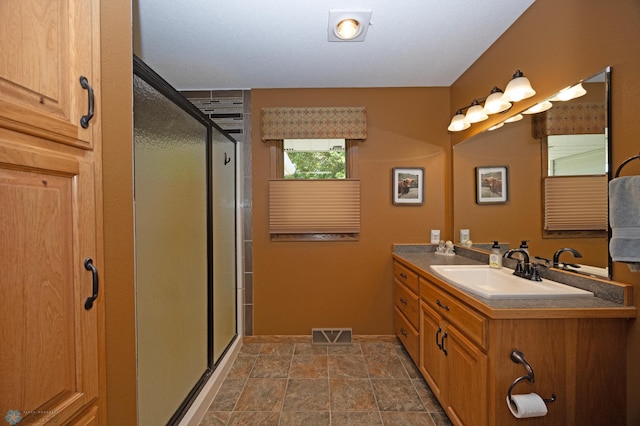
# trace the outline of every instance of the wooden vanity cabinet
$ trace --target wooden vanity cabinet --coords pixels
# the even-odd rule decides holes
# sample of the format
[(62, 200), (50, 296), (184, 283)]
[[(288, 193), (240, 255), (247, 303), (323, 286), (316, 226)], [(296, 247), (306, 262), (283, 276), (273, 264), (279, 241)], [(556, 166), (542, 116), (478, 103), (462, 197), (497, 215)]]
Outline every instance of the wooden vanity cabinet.
[[(416, 363), (422, 375), (454, 425), (497, 426), (521, 423), (532, 426), (598, 424), (623, 425), (626, 418), (626, 337), (627, 318), (635, 316), (635, 311), (630, 313), (608, 312), (598, 309), (580, 308), (539, 311), (532, 309), (517, 309), (495, 310), (471, 298), (419, 269), (411, 270), (409, 265), (394, 261), (396, 296), (396, 332)], [(506, 401), (509, 388), (514, 381), (527, 373), (525, 366), (512, 362), (510, 355), (513, 350), (521, 351), (536, 374), (534, 383), (525, 380), (514, 386), (514, 394), (538, 393), (543, 399), (556, 395), (556, 401), (547, 403), (547, 416), (518, 420), (511, 414)], [(405, 298), (409, 287), (416, 284), (417, 279), (418, 291), (410, 293), (418, 296), (419, 322), (415, 330), (409, 318), (413, 317), (412, 310), (399, 299)], [(415, 335), (406, 330), (414, 330), (419, 341), (416, 362)]]
[(454, 424), (487, 425), (488, 391), (488, 359), (483, 346), (465, 337), (458, 325), (465, 328), (470, 318), (480, 321), (481, 326), (478, 334), (473, 337), (475, 341), (484, 341), (484, 320), (474, 312), (455, 302), (436, 289), (429, 287), (429, 282), (420, 277), (421, 298), (421, 326), (420, 330), (421, 354), (419, 369), (435, 395), (438, 399)]
[(419, 298), (418, 294), (419, 290), (419, 282), (417, 274), (402, 265), (398, 263), (394, 263), (394, 329), (396, 334), (403, 344), (413, 361), (418, 364), (420, 359), (419, 352)]

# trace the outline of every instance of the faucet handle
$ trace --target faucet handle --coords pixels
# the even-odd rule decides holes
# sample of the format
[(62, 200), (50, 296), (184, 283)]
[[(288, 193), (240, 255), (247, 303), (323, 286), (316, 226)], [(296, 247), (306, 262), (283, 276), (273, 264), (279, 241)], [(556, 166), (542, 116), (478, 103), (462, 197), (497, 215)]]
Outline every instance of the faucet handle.
[(539, 267), (539, 264), (534, 262), (532, 265), (531, 271), (531, 275), (529, 279), (533, 281), (542, 281), (542, 279), (541, 279), (538, 267)]

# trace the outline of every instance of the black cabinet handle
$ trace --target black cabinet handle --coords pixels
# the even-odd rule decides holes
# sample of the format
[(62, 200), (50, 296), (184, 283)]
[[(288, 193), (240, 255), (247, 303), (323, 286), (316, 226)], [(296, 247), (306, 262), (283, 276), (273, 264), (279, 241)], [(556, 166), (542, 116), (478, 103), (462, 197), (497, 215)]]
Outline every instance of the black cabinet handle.
[(84, 261), (84, 266), (86, 270), (91, 271), (92, 275), (92, 296), (88, 297), (85, 301), (84, 306), (86, 310), (90, 310), (93, 306), (93, 302), (95, 301), (98, 296), (99, 285), (98, 272), (96, 268), (93, 264), (93, 260), (90, 258), (86, 258)]
[(439, 339), (439, 335), (442, 331), (442, 329), (443, 328), (439, 327), (435, 335), (436, 344), (438, 347), (438, 348), (442, 350), (442, 346), (440, 344)]
[(407, 279), (407, 276), (403, 273), (401, 273), (399, 274), (401, 278), (406, 279)]
[(445, 332), (441, 340), (440, 347), (440, 349), (444, 352), (445, 356), (448, 356), (448, 353), (445, 347), (445, 340), (448, 336), (447, 332)]
[(227, 156), (227, 154), (225, 151), (224, 156), (224, 165), (227, 165), (232, 160), (230, 156)]
[(443, 305), (439, 299), (436, 299), (436, 304), (441, 308), (446, 309), (444, 310), (449, 311), (450, 309), (450, 307), (446, 305)]
[(407, 337), (408, 335), (404, 329), (402, 328), (400, 328), (400, 331), (403, 336)]
[(86, 89), (88, 92), (88, 111), (87, 115), (82, 116), (80, 120), (80, 124), (85, 129), (89, 127), (89, 121), (93, 118), (94, 114), (94, 93), (93, 89), (89, 83), (87, 78), (84, 76), (80, 76), (80, 83), (83, 89)]
[(399, 299), (402, 304), (406, 305), (408, 304), (407, 300), (402, 297), (399, 298)]

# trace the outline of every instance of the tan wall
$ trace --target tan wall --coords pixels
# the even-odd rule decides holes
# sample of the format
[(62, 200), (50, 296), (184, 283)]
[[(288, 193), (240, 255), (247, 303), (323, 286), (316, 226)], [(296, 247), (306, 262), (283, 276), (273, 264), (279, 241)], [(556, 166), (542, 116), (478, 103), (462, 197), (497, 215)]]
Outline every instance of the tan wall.
[(103, 168), (105, 265), (101, 275), (101, 294), (105, 297), (106, 331), (106, 346), (103, 350), (106, 360), (107, 419), (109, 424), (135, 424), (137, 416), (136, 393), (136, 364), (134, 296), (133, 195), (132, 168), (132, 65), (131, 2), (127, 0), (101, 1), (101, 17), (102, 93), (97, 95), (100, 102), (103, 135)]
[[(636, 105), (640, 95), (640, 57), (637, 53), (640, 36), (640, 8), (637, 0), (617, 0), (609, 2), (574, 0), (537, 0), (513, 26), (455, 82), (451, 89), (451, 113), (475, 97), (483, 96), (495, 85), (505, 85), (515, 69), (519, 68), (528, 76), (538, 93), (533, 99), (522, 102), (522, 108), (543, 99), (580, 78), (588, 77), (608, 66), (612, 66), (612, 160), (615, 167), (627, 158), (638, 154), (640, 143), (639, 121)], [(627, 424), (640, 424), (640, 405), (636, 403), (640, 390), (640, 325), (635, 319), (629, 325), (627, 357), (628, 361), (627, 390)], [(614, 264), (613, 273), (614, 279), (634, 285), (636, 306), (640, 306), (640, 274), (630, 272), (625, 264)], [(495, 118), (452, 136), (453, 143), (459, 142), (495, 123), (499, 119)], [(640, 162), (626, 167), (624, 174), (640, 174)]]
[[(448, 191), (449, 138), (443, 125), (447, 119), (449, 88), (396, 88), (387, 89), (252, 90), (253, 135), (252, 139), (254, 303), (254, 331), (255, 335), (290, 334), (310, 334), (312, 327), (352, 327), (355, 334), (392, 334), (392, 268), (390, 255), (392, 243), (428, 243), (430, 229), (442, 229), (443, 238), (449, 222), (446, 213), (450, 209)], [(269, 173), (269, 149), (260, 139), (260, 108), (268, 106), (366, 106), (368, 115), (368, 139), (359, 146), (359, 169), (361, 181), (361, 234), (358, 242), (270, 242), (267, 224), (267, 189)], [(391, 188), (392, 167), (425, 167), (426, 182), (425, 203), (421, 206), (393, 206)]]

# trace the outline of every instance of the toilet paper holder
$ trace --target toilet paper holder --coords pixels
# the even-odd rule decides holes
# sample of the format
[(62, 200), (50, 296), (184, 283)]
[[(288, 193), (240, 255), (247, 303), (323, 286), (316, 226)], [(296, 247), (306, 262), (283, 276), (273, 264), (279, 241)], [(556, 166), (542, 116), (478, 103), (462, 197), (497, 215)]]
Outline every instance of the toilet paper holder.
[[(508, 392), (508, 399), (511, 404), (513, 404), (512, 397), (513, 388), (519, 383), (524, 380), (528, 380), (529, 382), (534, 383), (535, 377), (533, 369), (529, 363), (525, 359), (523, 353), (517, 350), (513, 350), (510, 355), (511, 359), (514, 363), (518, 363), (523, 364), (527, 371), (527, 374), (519, 377), (510, 385)], [(551, 396), (552, 397), (542, 400), (546, 403), (550, 403), (556, 401), (556, 396), (553, 392)]]

